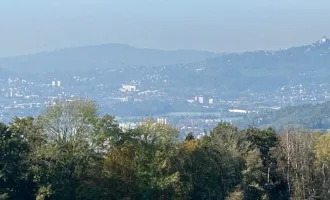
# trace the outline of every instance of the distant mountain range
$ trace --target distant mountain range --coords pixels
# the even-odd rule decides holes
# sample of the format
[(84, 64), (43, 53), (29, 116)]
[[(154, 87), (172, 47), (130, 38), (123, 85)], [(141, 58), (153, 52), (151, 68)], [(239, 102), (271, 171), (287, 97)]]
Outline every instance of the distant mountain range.
[(118, 44), (111, 44), (77, 47), (67, 48), (56, 51), (4, 58), (0, 58), (0, 65), (4, 68), (19, 71), (23, 70), (26, 71), (36, 70), (49, 71), (66, 70), (70, 69), (75, 70), (86, 70), (98, 68), (114, 68), (132, 66), (157, 66), (194, 63), (192, 66), (205, 67), (228, 67), (233, 68), (238, 67), (254, 70), (270, 71), (279, 69), (306, 70), (319, 70), (319, 66), (330, 62), (330, 40), (324, 37), (322, 39), (312, 44), (298, 47), (293, 47), (285, 50), (273, 51), (260, 51), (240, 53), (220, 54), (204, 51), (186, 50), (168, 51), (133, 47), (128, 45)]
[[(205, 81), (212, 83), (214, 87), (220, 88), (226, 88), (227, 90), (250, 91), (260, 92), (261, 90), (266, 91), (270, 91), (284, 85), (293, 84), (328, 83), (330, 75), (330, 40), (324, 36), (322, 39), (312, 44), (298, 47), (293, 47), (285, 50), (273, 51), (259, 51), (251, 52), (226, 54), (207, 59), (206, 60), (187, 65), (187, 69), (194, 70), (200, 70), (194, 78), (202, 85)], [(206, 77), (201, 79), (201, 76)]]
[(24, 72), (41, 71), (71, 71), (88, 70), (98, 68), (104, 69), (109, 68), (119, 68), (133, 66), (158, 66), (190, 63), (199, 61), (216, 56), (218, 54), (204, 51), (185, 50), (169, 51), (133, 47), (128, 45), (118, 44), (104, 44), (106, 45), (101, 45), (77, 47), (68, 48), (50, 52), (44, 52), (35, 54), (11, 57), (4, 58), (0, 58), (0, 65), (7, 69)]
[[(187, 50), (171, 51), (137, 48), (131, 46), (118, 44), (113, 44), (68, 48), (52, 52), (47, 52), (30, 55), (12, 57), (4, 58), (0, 58), (0, 65), (3, 69), (18, 72), (31, 73), (53, 71), (59, 72), (74, 71), (83, 71), (100, 68), (98, 69), (127, 68), (133, 66), (146, 66), (146, 74), (161, 73), (167, 78), (166, 83), (162, 81), (160, 87), (175, 90), (180, 94), (183, 88), (187, 91), (191, 92), (197, 88), (197, 93), (202, 93), (206, 91), (211, 91), (209, 95), (230, 95), (235, 93), (236, 96), (243, 92), (268, 92), (283, 86), (295, 84), (328, 83), (330, 75), (330, 40), (325, 37), (312, 44), (275, 51), (259, 51), (240, 53), (219, 54), (208, 52)], [(128, 70), (126, 73), (112, 79), (124, 79), (126, 74), (131, 73), (127, 79), (134, 80), (141, 78), (140, 71)], [(169, 66), (164, 70), (157, 72), (156, 68), (164, 65)]]

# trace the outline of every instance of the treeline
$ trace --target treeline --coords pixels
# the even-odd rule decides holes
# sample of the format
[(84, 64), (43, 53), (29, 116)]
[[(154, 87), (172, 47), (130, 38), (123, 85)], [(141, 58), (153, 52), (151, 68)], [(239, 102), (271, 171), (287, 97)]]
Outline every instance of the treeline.
[(249, 124), (253, 124), (255, 126), (270, 126), (274, 127), (278, 130), (283, 130), (287, 127), (304, 127), (310, 129), (318, 130), (323, 131), (330, 129), (330, 101), (323, 103), (314, 105), (312, 104), (285, 107), (277, 111), (268, 111), (266, 110), (255, 115), (248, 117), (243, 123), (243, 125)]
[(233, 125), (221, 122), (206, 136), (197, 140), (191, 133), (182, 141), (177, 139), (178, 131), (170, 126), (155, 123), (151, 119), (143, 122), (137, 129), (122, 131), (112, 116), (98, 116), (97, 107), (93, 102), (79, 100), (61, 103), (48, 107), (45, 113), (37, 118), (14, 119), (9, 125), (0, 124), (0, 199), (36, 199), (40, 200), (51, 199), (83, 199), (203, 199), (246, 200), (317, 199), (330, 199), (330, 134), (323, 134), (307, 131), (289, 130), (277, 135), (272, 128), (262, 130), (251, 127), (240, 131)]

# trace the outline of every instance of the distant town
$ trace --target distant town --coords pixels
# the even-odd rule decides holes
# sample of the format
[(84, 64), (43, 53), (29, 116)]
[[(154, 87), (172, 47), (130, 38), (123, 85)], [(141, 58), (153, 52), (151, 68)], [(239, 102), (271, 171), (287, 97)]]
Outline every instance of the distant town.
[[(32, 79), (28, 77), (12, 77), (0, 79), (0, 121), (10, 122), (13, 117), (35, 116), (43, 112), (46, 106), (53, 104), (59, 101), (67, 101), (79, 98), (87, 98), (93, 100), (100, 105), (100, 113), (115, 115), (120, 126), (124, 129), (134, 128), (145, 118), (150, 117), (154, 118), (158, 123), (169, 124), (173, 125), (183, 133), (191, 132), (197, 135), (201, 135), (221, 121), (234, 122), (250, 113), (257, 113), (261, 110), (267, 109), (276, 110), (284, 106), (312, 103), (320, 103), (329, 100), (330, 84), (288, 85), (284, 85), (273, 91), (256, 93), (247, 91), (236, 98), (225, 97), (210, 95), (208, 91), (200, 91), (198, 95), (196, 91), (185, 91), (180, 94), (162, 86), (161, 82), (166, 84), (169, 75), (161, 69), (159, 74), (154, 70), (150, 70), (139, 79), (128, 80), (121, 83), (118, 81), (113, 82), (110, 80), (104, 81), (104, 77), (119, 77), (127, 71), (134, 71), (134, 67), (130, 68), (118, 70), (96, 70), (92, 72), (79, 74), (79, 73), (56, 75), (50, 73), (38, 76)], [(157, 106), (157, 110), (152, 109)]]

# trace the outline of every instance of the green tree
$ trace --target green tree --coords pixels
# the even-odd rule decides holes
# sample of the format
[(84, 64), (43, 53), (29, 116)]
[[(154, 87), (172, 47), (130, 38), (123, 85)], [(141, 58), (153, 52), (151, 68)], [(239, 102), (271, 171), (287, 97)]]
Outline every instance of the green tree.
[(14, 133), (15, 133), (22, 136), (23, 141), (27, 143), (29, 147), (30, 154), (33, 154), (37, 147), (40, 146), (46, 142), (46, 135), (43, 133), (42, 126), (39, 119), (38, 118), (36, 119), (32, 117), (27, 117), (25, 118), (14, 118), (12, 122), (12, 123), (9, 124), (9, 129)]
[[(240, 182), (242, 165), (240, 159), (236, 159), (237, 147), (234, 138), (236, 137), (237, 129), (229, 124), (225, 123), (221, 123), (212, 130), (210, 136), (206, 136), (202, 139), (199, 140), (189, 137), (185, 140), (177, 159), (176, 166), (180, 174), (180, 183), (181, 183), (179, 192), (181, 195), (182, 199), (224, 199), (234, 191)], [(230, 140), (233, 143), (226, 143)]]
[(142, 125), (135, 130), (139, 136), (139, 144), (135, 154), (136, 158), (134, 164), (136, 170), (135, 173), (138, 178), (138, 186), (140, 189), (141, 199), (167, 199), (173, 197), (173, 185), (178, 182), (178, 173), (171, 170), (173, 164), (172, 159), (177, 153), (176, 142), (175, 140), (178, 135), (178, 131), (173, 127), (156, 123), (152, 120), (146, 120)]
[[(246, 169), (244, 172), (244, 178), (245, 198), (250, 199), (288, 199), (289, 195), (286, 180), (278, 170), (277, 160), (276, 155), (276, 148), (278, 145), (278, 138), (274, 129), (270, 128), (262, 130), (256, 128), (250, 127), (242, 132), (246, 138), (245, 142), (247, 149), (246, 155), (247, 159)], [(255, 196), (256, 190), (259, 195)]]
[(102, 160), (99, 153), (101, 143), (98, 136), (99, 134), (97, 124), (98, 120), (96, 104), (92, 102), (83, 100), (68, 102), (61, 102), (55, 105), (49, 106), (44, 114), (40, 118), (42, 130), (46, 137), (46, 142), (37, 149), (33, 158), (35, 178), (39, 185), (38, 197), (41, 199), (88, 199), (88, 195), (82, 191), (93, 190), (93, 185), (91, 182), (92, 178), (89, 176), (97, 174), (94, 170), (93, 166), (102, 166)]
[(148, 119), (142, 123), (143, 124), (136, 129), (127, 131), (121, 133), (121, 137), (115, 140), (115, 144), (110, 147), (104, 163), (104, 167), (103, 174), (109, 182), (107, 191), (109, 196), (114, 199), (173, 199), (175, 194), (173, 186), (178, 182), (178, 174), (172, 170), (172, 159), (176, 154), (176, 145), (175, 139), (178, 134), (177, 130), (169, 126), (155, 123), (153, 120)]
[(0, 199), (33, 199), (34, 189), (35, 191), (35, 186), (33, 182), (33, 178), (29, 172), (29, 159), (28, 161), (29, 148), (28, 143), (24, 141), (24, 136), (17, 132), (13, 132), (5, 125), (0, 123)]
[(330, 185), (330, 134), (328, 133), (319, 137), (317, 141), (316, 148), (316, 156), (317, 160), (316, 165), (317, 163), (317, 169), (320, 175), (322, 181), (320, 187), (321, 191), (319, 192), (322, 199), (329, 199), (330, 197), (330, 189), (329, 191)]
[(288, 185), (288, 190), (290, 193), (291, 199), (297, 200), (302, 199), (306, 199), (314, 197), (318, 193), (319, 183), (320, 178), (317, 176), (315, 166), (316, 161), (315, 150), (315, 146), (317, 142), (318, 138), (320, 134), (309, 131), (303, 130), (288, 129), (281, 134), (279, 138), (279, 146), (277, 149), (277, 158), (280, 172), (282, 171)]

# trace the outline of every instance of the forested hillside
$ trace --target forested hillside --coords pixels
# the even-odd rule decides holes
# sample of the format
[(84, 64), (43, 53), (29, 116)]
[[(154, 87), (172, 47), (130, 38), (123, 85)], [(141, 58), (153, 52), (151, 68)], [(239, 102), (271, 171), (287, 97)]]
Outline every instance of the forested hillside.
[(330, 134), (292, 130), (277, 133), (272, 129), (259, 129), (251, 127), (240, 131), (234, 126), (226, 123), (221, 123), (199, 140), (189, 133), (184, 141), (178, 140), (178, 131), (170, 126), (155, 123), (151, 118), (146, 120), (136, 129), (124, 131), (119, 128), (113, 116), (98, 116), (97, 106), (92, 102), (82, 100), (60, 103), (48, 107), (44, 114), (36, 118), (16, 118), (9, 124), (0, 124), (0, 199), (147, 199), (222, 199), (231, 200), (248, 199), (252, 200), (305, 199), (330, 199), (330, 160), (329, 156)]
[(325, 131), (330, 128), (330, 102), (323, 103), (314, 105), (310, 104), (295, 106), (285, 107), (277, 111), (270, 111), (266, 110), (257, 114), (252, 114), (244, 123), (245, 125), (264, 126), (264, 127), (271, 126), (275, 127), (277, 129), (282, 130), (286, 127), (298, 127), (310, 129), (315, 129), (313, 130), (319, 129)]

